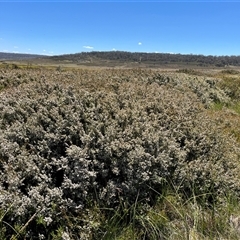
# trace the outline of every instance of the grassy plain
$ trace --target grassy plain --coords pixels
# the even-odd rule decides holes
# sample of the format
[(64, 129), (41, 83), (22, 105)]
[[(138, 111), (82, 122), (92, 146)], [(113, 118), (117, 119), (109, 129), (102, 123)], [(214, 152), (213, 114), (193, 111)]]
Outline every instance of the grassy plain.
[(0, 234), (0, 239), (157, 239), (187, 239), (191, 240), (212, 239), (239, 239), (240, 233), (240, 163), (239, 149), (240, 139), (240, 69), (231, 67), (214, 69), (185, 65), (169, 65), (165, 66), (102, 62), (98, 64), (75, 65), (71, 63), (44, 61), (40, 59), (29, 62), (0, 62)]

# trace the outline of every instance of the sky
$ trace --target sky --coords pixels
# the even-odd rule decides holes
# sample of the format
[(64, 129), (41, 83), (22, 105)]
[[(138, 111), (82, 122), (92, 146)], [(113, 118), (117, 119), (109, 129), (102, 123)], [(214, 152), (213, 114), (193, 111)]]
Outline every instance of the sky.
[(93, 51), (120, 51), (192, 54), (213, 55), (240, 55), (240, 1), (229, 1), (217, 0), (199, 1), (195, 0), (179, 1), (170, 0), (166, 1), (140, 1), (127, 0), (97, 1), (69, 1), (65, 0), (17, 1), (10, 0), (6, 1), (0, 0), (0, 52), (30, 53), (32, 54), (55, 55)]

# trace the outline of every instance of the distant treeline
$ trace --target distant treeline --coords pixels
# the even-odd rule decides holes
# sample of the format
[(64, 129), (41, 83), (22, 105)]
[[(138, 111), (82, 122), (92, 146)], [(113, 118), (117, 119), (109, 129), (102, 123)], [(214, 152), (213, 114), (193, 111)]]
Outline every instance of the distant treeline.
[(0, 52), (0, 60), (23, 60), (37, 58), (46, 58), (51, 59), (55, 61), (69, 61), (75, 63), (90, 62), (105, 61), (128, 62), (150, 63), (159, 64), (192, 64), (205, 67), (210, 66), (222, 67), (230, 65), (233, 66), (240, 66), (240, 56), (214, 56), (210, 55), (206, 56), (205, 55), (183, 54), (157, 53), (125, 52), (127, 51), (93, 51), (91, 52), (84, 52), (72, 54), (68, 54), (48, 57), (43, 55), (26, 54), (12, 53), (6, 53)]
[(158, 53), (146, 53), (134, 52), (116, 51), (112, 51), (100, 52), (95, 51), (91, 52), (84, 52), (80, 53), (55, 56), (50, 57), (51, 59), (56, 60), (68, 60), (74, 62), (80, 62), (88, 60), (90, 61), (99, 60), (106, 60), (130, 62), (135, 62), (150, 63), (148, 62), (163, 64), (181, 63), (192, 64), (190, 63), (196, 64), (200, 66), (212, 66), (223, 67), (227, 65), (240, 66), (240, 56), (214, 56), (210, 55), (206, 56), (204, 55), (182, 54)]
[(34, 54), (17, 53), (12, 53), (0, 52), (0, 60), (21, 60), (30, 59), (42, 57), (46, 57), (47, 56)]

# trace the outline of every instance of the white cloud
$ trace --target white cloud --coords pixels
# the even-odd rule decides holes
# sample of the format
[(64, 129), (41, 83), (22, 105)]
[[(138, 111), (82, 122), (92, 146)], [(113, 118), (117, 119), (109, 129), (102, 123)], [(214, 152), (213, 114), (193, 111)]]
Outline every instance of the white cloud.
[(114, 49), (113, 47), (112, 51), (116, 51), (115, 47)]
[(17, 47), (19, 46), (14, 46), (15, 49), (19, 48)]
[(83, 46), (83, 48), (89, 49), (93, 49), (93, 47), (91, 46)]
[[(44, 49), (43, 51), (42, 49), (42, 53), (39, 54), (49, 55), (53, 55), (54, 52), (52, 51), (48, 51)], [(32, 49), (27, 49), (30, 50)]]
[(142, 45), (141, 41), (140, 43), (139, 41), (138, 45)]
[(3, 50), (3, 52), (10, 52), (7, 50)]

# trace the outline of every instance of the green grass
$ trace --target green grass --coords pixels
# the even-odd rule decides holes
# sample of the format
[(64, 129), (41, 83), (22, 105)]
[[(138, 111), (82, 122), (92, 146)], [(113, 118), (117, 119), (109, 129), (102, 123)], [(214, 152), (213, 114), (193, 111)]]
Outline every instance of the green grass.
[(230, 106), (230, 109), (234, 110), (236, 113), (240, 114), (240, 102), (236, 102)]
[(211, 109), (214, 111), (220, 111), (224, 109), (224, 108), (226, 109), (233, 110), (235, 113), (240, 114), (240, 102), (236, 102), (227, 104), (225, 103), (218, 102), (213, 104), (212, 103)]
[(136, 202), (131, 206), (124, 206), (120, 207), (116, 210), (108, 209), (108, 211), (104, 211), (106, 215), (93, 238), (94, 239), (113, 240), (136, 240), (143, 239), (156, 240), (163, 239), (176, 240), (180, 239), (185, 240), (197, 240), (228, 239), (230, 240), (239, 239), (238, 233), (231, 224), (229, 220), (231, 215), (236, 215), (240, 214), (240, 206), (237, 198), (230, 194), (226, 195), (224, 199), (218, 200), (210, 206), (206, 200), (208, 198), (208, 194), (199, 196), (195, 195), (190, 198), (179, 193), (177, 188), (172, 189), (166, 188), (163, 195), (159, 194), (158, 202), (155, 205), (150, 207), (143, 204), (136, 198)]

